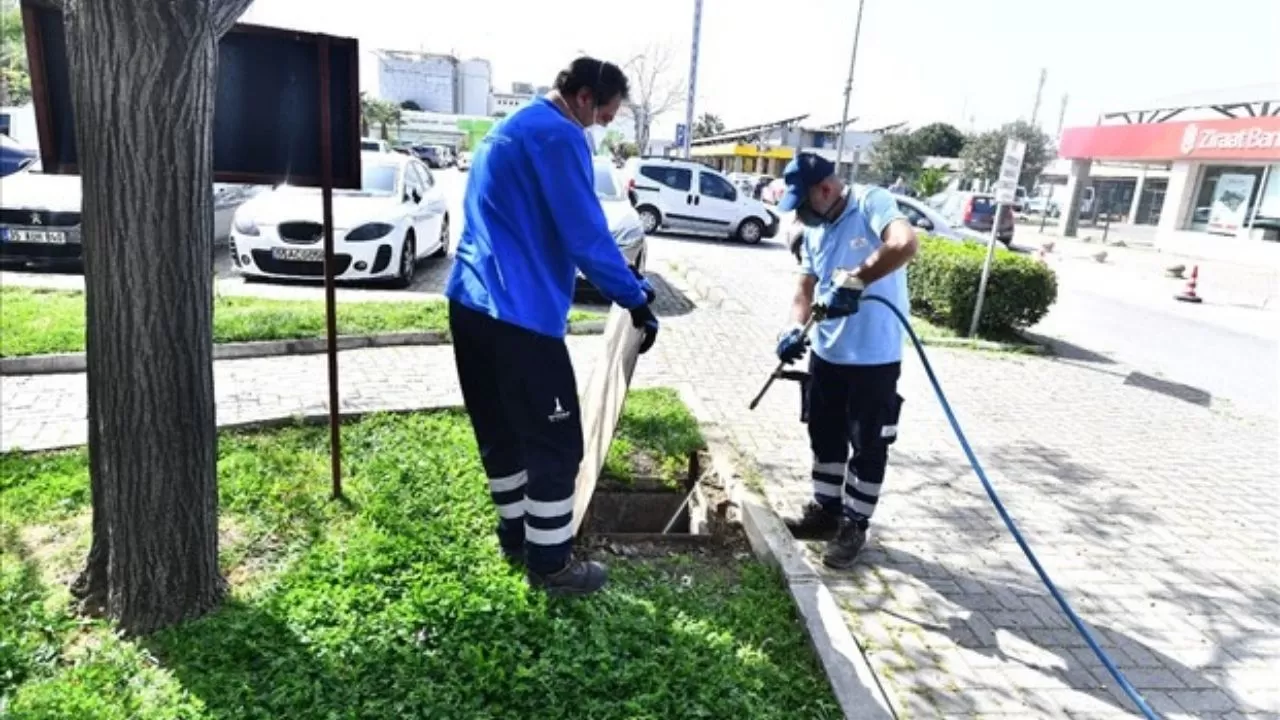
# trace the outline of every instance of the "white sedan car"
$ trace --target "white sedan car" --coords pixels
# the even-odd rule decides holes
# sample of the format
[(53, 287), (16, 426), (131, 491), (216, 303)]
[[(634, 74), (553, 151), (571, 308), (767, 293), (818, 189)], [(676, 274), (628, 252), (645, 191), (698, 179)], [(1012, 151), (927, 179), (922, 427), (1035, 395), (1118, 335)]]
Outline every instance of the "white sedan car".
[[(333, 206), (335, 278), (345, 281), (389, 280), (399, 287), (410, 287), (419, 264), (424, 257), (444, 257), (448, 252), (450, 229), (447, 200), (431, 172), (421, 161), (399, 153), (362, 153), (362, 189), (334, 191)], [(247, 277), (299, 279), (323, 277), (323, 219), (320, 189), (282, 186), (254, 197), (239, 208), (232, 224), (231, 251), (235, 266)]]

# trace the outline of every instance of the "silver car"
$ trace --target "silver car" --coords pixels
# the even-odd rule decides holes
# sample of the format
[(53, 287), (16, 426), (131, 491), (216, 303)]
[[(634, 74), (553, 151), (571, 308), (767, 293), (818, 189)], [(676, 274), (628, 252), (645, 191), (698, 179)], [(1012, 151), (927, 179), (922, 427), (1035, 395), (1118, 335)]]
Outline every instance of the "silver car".
[[(594, 181), (596, 193), (600, 201), (611, 232), (627, 264), (636, 272), (644, 272), (647, 246), (647, 238), (639, 216), (635, 210), (626, 187), (610, 162), (606, 160), (599, 160), (594, 163)], [(590, 292), (595, 290), (579, 270), (576, 290)]]
[(938, 212), (923, 202), (916, 199), (900, 195), (895, 196), (899, 209), (914, 227), (932, 235), (955, 241), (972, 240), (985, 243), (987, 239), (985, 234), (963, 227), (954, 227)]

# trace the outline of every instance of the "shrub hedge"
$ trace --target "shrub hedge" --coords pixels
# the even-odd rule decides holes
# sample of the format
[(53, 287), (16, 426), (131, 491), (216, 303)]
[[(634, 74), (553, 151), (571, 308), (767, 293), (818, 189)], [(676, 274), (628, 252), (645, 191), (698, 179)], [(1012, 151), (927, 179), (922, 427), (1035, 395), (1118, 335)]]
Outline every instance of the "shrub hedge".
[[(985, 245), (973, 241), (960, 242), (929, 236), (921, 236), (919, 251), (908, 269), (908, 283), (912, 313), (963, 334), (968, 332), (986, 252)], [(979, 329), (979, 336), (996, 337), (1009, 336), (1016, 330), (1034, 325), (1045, 316), (1057, 297), (1057, 279), (1052, 269), (1033, 258), (997, 246), (989, 278)]]

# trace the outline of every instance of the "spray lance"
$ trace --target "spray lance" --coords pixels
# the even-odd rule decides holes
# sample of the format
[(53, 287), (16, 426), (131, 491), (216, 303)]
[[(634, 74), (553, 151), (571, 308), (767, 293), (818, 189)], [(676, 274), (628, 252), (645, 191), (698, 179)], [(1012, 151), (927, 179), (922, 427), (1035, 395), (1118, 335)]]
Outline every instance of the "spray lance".
[[(786, 369), (787, 362), (781, 360), (757, 394), (750, 402), (749, 409), (754, 411), (775, 380), (780, 379), (804, 382), (810, 376), (805, 372)], [(856, 276), (855, 271), (846, 269), (838, 269), (832, 274), (833, 291), (842, 289), (851, 290), (861, 296), (866, 284)], [(801, 328), (801, 335), (807, 339), (808, 334), (817, 323), (830, 319), (836, 319), (845, 315), (831, 316), (831, 308), (824, 302), (820, 301), (812, 304), (810, 317)]]

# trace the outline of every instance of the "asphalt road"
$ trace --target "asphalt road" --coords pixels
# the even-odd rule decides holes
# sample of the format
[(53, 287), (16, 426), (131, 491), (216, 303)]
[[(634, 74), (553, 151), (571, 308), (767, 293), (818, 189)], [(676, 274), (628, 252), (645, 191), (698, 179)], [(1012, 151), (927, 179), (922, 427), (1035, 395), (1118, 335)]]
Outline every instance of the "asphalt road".
[(1108, 271), (1070, 264), (1058, 266), (1059, 299), (1045, 319), (1032, 332), (1052, 338), (1058, 354), (1070, 361), (1089, 362), (1104, 371), (1135, 373), (1131, 381), (1200, 405), (1224, 400), (1249, 414), (1280, 415), (1280, 348), (1275, 337), (1280, 315), (1277, 311), (1251, 310), (1216, 305), (1211, 297), (1198, 305), (1176, 302), (1168, 283), (1123, 282)]

